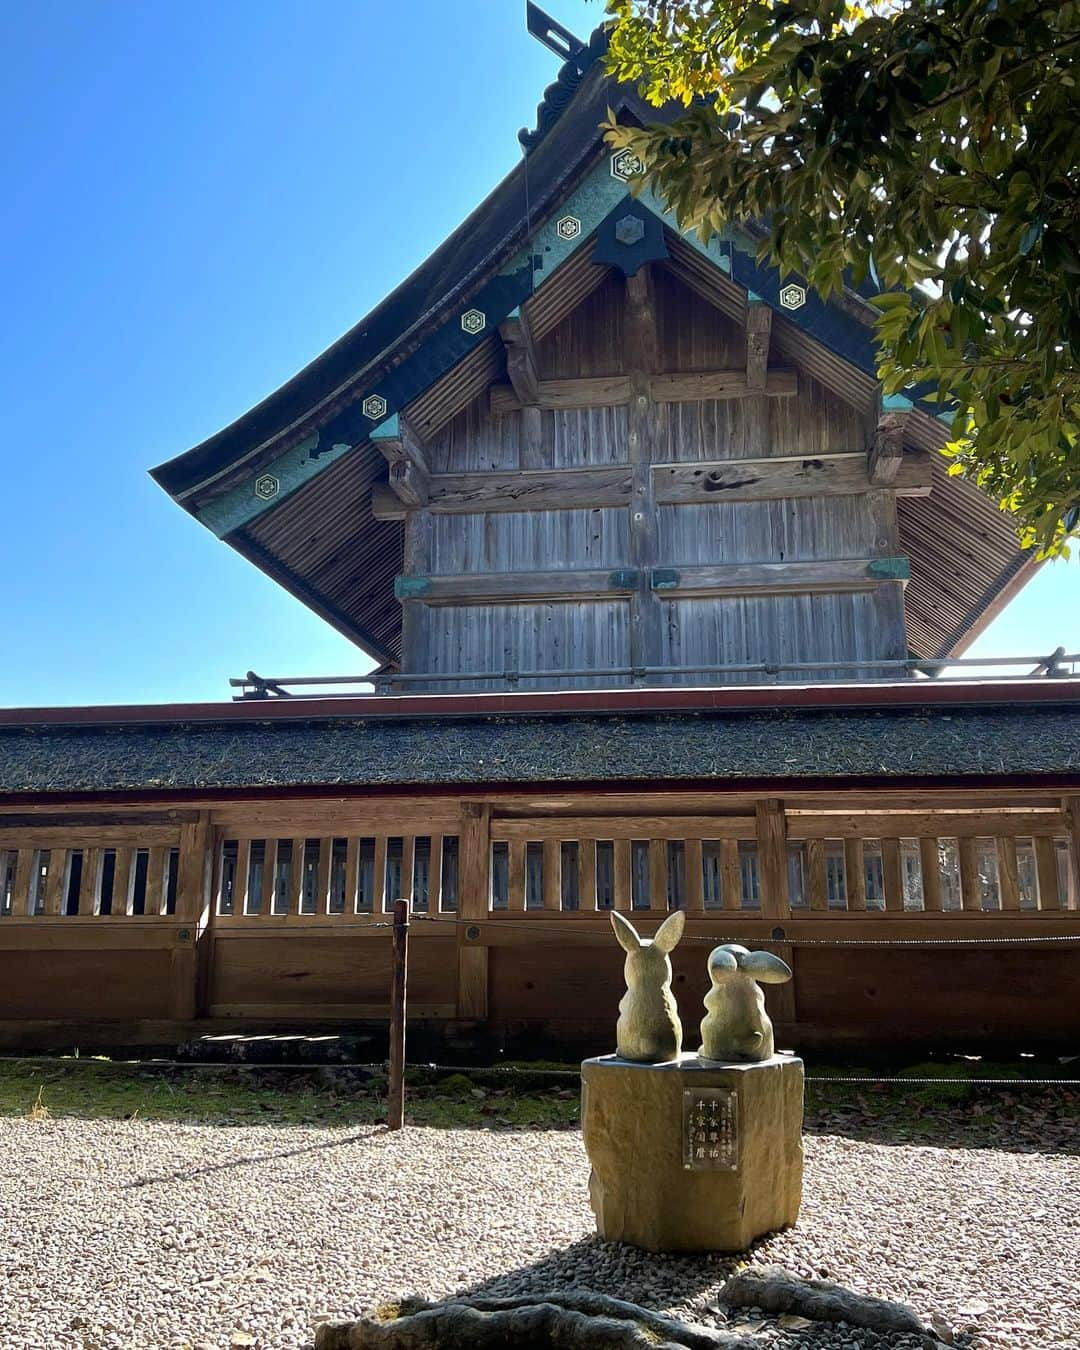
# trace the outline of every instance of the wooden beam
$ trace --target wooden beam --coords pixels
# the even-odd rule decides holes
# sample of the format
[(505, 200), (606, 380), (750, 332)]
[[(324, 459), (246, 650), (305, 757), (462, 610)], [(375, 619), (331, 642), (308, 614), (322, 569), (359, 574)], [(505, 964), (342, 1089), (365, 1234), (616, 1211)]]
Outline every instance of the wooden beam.
[(555, 816), (539, 818), (499, 818), (491, 822), (490, 833), (494, 841), (514, 840), (535, 841), (550, 839), (569, 840), (700, 839), (748, 839), (754, 835), (755, 821), (751, 816), (665, 816), (631, 815), (627, 816)]
[(532, 334), (525, 316), (519, 312), (510, 316), (499, 325), (499, 333), (506, 351), (507, 370), (515, 396), (524, 407), (538, 405), (540, 396), (538, 368)]
[(518, 411), (524, 406), (535, 406), (549, 410), (573, 410), (593, 407), (614, 406), (628, 403), (631, 395), (629, 375), (572, 378), (538, 381), (535, 403), (530, 405), (524, 404), (512, 385), (493, 385), (490, 390), (489, 403), (491, 414), (495, 417)]
[[(873, 490), (863, 452), (855, 451), (821, 455), (652, 465), (655, 498), (658, 505), (704, 504), (719, 501), (749, 501), (868, 493)], [(535, 510), (589, 509), (628, 505), (633, 492), (633, 467), (629, 464), (595, 468), (432, 475), (426, 507), (438, 513), (504, 512)], [(898, 496), (928, 496), (932, 483), (932, 457), (927, 451), (908, 452), (892, 486)], [(404, 520), (408, 509), (392, 489), (376, 486), (372, 493), (372, 514), (379, 520)]]
[[(431, 479), (428, 509), (441, 513), (495, 512), (572, 509), (627, 505), (631, 494), (632, 470), (627, 465), (615, 467), (532, 471), (516, 473), (494, 472), (435, 476)], [(390, 489), (377, 486), (372, 491), (372, 514), (379, 520), (403, 520), (408, 513), (404, 504)]]
[(508, 573), (483, 573), (423, 576), (403, 575), (395, 579), (395, 593), (401, 601), (422, 601), (428, 604), (451, 603), (496, 603), (535, 602), (554, 599), (603, 599), (632, 593), (637, 589), (640, 573), (635, 569), (593, 570)]
[[(909, 573), (907, 558), (892, 558), (809, 562), (759, 563), (646, 569), (645, 582), (654, 593), (670, 598), (756, 594), (839, 593), (870, 589), (878, 585), (903, 581)], [(583, 570), (397, 576), (394, 594), (404, 603), (420, 601), (426, 604), (523, 603), (568, 599), (593, 600), (637, 593), (642, 575), (641, 569)]]
[(756, 563), (652, 569), (651, 578), (653, 588), (671, 597), (736, 595), (751, 592), (758, 594), (789, 594), (813, 592), (842, 592), (868, 589), (886, 582), (904, 581), (910, 574), (908, 559), (890, 558), (807, 562)]
[[(750, 387), (746, 369), (725, 369), (699, 372), (652, 374), (649, 382), (648, 395), (656, 403), (738, 399), (765, 394), (770, 397), (792, 397), (798, 393), (798, 378), (795, 370), (779, 369), (767, 371), (762, 387)], [(616, 406), (629, 403), (633, 395), (630, 373), (608, 376), (538, 380), (535, 400), (523, 401), (513, 385), (492, 385), (489, 396), (489, 405), (492, 416), (502, 416), (530, 405), (549, 410), (577, 410), (595, 407)], [(630, 282), (642, 275), (643, 269)]]
[(906, 413), (885, 413), (879, 419), (867, 457), (867, 465), (870, 481), (876, 485), (890, 485), (895, 482), (904, 458), (904, 434), (907, 418)]
[(940, 838), (1003, 836), (1022, 837), (1051, 837), (1063, 833), (1063, 818), (1058, 811), (1033, 812), (988, 810), (984, 812), (940, 812), (929, 808), (925, 810), (886, 812), (871, 811), (827, 813), (801, 812), (789, 816), (788, 833), (792, 839), (827, 838)]
[(654, 376), (651, 382), (651, 395), (656, 402), (675, 402), (740, 399), (763, 393), (770, 397), (792, 397), (798, 394), (798, 378), (795, 370), (768, 370), (761, 386), (751, 388), (746, 370), (728, 370), (705, 372), (663, 374)]
[[(872, 485), (865, 457), (858, 451), (809, 456), (665, 464), (654, 466), (658, 504), (699, 504), (703, 502), (761, 500), (870, 492)], [(933, 468), (931, 454), (921, 451), (906, 455), (893, 484), (898, 496), (925, 496), (931, 491)]]
[(752, 300), (747, 305), (745, 330), (746, 336), (746, 375), (748, 390), (764, 392), (766, 388), (772, 320), (772, 309), (759, 300)]

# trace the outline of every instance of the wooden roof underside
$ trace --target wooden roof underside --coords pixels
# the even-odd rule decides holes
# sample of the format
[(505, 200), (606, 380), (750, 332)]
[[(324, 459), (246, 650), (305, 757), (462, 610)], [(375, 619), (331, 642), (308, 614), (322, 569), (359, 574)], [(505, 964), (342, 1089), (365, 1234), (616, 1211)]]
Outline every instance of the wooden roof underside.
[[(345, 633), (383, 659), (396, 660), (400, 652), (401, 608), (394, 595), (394, 579), (402, 567), (403, 526), (397, 521), (376, 521), (371, 514), (371, 488), (386, 481), (386, 461), (372, 443), (363, 443), (273, 508), (229, 537), (230, 543)], [(911, 576), (905, 599), (910, 649), (923, 658), (939, 658), (963, 649), (1032, 572), (1032, 561), (1019, 550), (1011, 522), (992, 501), (968, 483), (948, 475), (944, 458), (936, 460), (934, 490), (927, 498), (900, 498), (898, 509), (902, 550), (911, 558)], [(493, 383), (506, 379), (501, 341), (493, 335), (406, 408), (407, 418), (426, 438), (432, 438)], [(780, 314), (772, 327), (775, 354), (817, 380), (836, 396), (863, 411), (873, 407), (877, 386), (872, 377), (828, 350)], [(583, 248), (551, 275), (526, 306), (537, 339), (552, 331), (605, 279), (611, 269), (593, 264)], [(684, 242), (670, 236), (671, 257), (665, 268), (740, 326), (745, 319), (746, 292)], [(945, 428), (917, 410), (909, 418), (909, 444), (933, 451), (946, 441)]]

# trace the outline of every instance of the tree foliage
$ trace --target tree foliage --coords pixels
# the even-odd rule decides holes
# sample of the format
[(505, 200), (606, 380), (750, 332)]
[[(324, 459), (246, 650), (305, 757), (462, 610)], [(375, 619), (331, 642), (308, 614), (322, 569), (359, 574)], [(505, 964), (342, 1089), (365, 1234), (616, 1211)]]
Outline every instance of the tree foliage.
[(675, 122), (643, 129), (609, 126), (609, 141), (634, 148), (646, 165), (646, 179), (670, 203), (681, 225), (707, 237), (736, 221), (754, 220), (767, 227), (758, 254), (803, 277), (826, 297), (846, 284), (870, 284), (876, 293), (879, 371), (886, 394), (917, 388), (951, 417), (950, 472), (965, 473), (1017, 514), (1023, 542), (1056, 553), (1080, 522), (1080, 86), (1080, 5), (1039, 0), (901, 0), (868, 6), (853, 0), (608, 0), (614, 22), (607, 61), (611, 74), (638, 85), (653, 106), (679, 99), (686, 110)]

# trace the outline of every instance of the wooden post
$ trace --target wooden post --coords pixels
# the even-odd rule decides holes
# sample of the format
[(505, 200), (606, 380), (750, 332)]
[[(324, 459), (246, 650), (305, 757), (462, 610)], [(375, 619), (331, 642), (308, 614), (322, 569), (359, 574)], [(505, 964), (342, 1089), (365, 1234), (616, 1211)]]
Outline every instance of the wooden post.
[(845, 888), (846, 908), (850, 911), (866, 911), (865, 866), (863, 841), (858, 838), (847, 838), (844, 842), (845, 866)]
[[(420, 599), (402, 600), (402, 673), (409, 674), (424, 673), (429, 667), (429, 616), (426, 604)], [(406, 517), (403, 550), (403, 569), (406, 574), (414, 576), (427, 576), (432, 570), (433, 526), (431, 512), (426, 510), (411, 510)]]
[(923, 897), (923, 907), (925, 912), (940, 912), (942, 908), (942, 892), (939, 847), (939, 840), (935, 837), (923, 837), (919, 839), (920, 847), (921, 874)]
[(651, 584), (651, 572), (657, 561), (657, 522), (653, 463), (657, 418), (649, 376), (659, 368), (659, 345), (654, 287), (648, 263), (626, 281), (624, 334), (626, 370), (630, 377), (630, 401), (628, 415), (628, 457), (632, 470), (630, 534), (630, 557), (639, 577), (631, 602), (630, 633), (630, 665), (635, 668), (661, 664), (661, 604)]
[(722, 903), (722, 909), (740, 911), (743, 907), (743, 896), (742, 873), (739, 851), (739, 844), (738, 840), (725, 838), (720, 841), (720, 860)]
[(700, 838), (685, 840), (684, 855), (686, 893), (685, 908), (688, 916), (695, 916), (704, 914), (703, 859), (703, 844)]
[(387, 1126), (390, 1131), (402, 1128), (404, 1121), (404, 1095), (407, 965), (410, 900), (396, 899), (393, 906), (393, 960), (390, 1002), (389, 1059), (389, 1076), (387, 1110)]
[(806, 859), (807, 863), (809, 908), (813, 911), (828, 911), (828, 884), (825, 841), (821, 839), (811, 839), (806, 842)]
[(773, 799), (758, 801), (756, 808), (757, 837), (761, 918), (771, 920), (785, 920), (790, 917), (787, 868), (787, 841), (786, 818), (781, 801)]
[(1007, 836), (997, 838), (996, 842), (998, 869), (999, 900), (1001, 911), (1016, 911), (1020, 909), (1020, 893), (1018, 863), (1015, 838)]
[(1057, 910), (1061, 908), (1059, 889), (1055, 840), (1048, 836), (1041, 836), (1034, 839), (1038, 888), (1038, 901), (1040, 910)]
[(488, 1016), (488, 948), (469, 936), (470, 929), (488, 918), (491, 885), (490, 872), (490, 805), (482, 802), (462, 802), (459, 832), (459, 911), (457, 1011), (460, 1018), (481, 1020)]
[(899, 838), (883, 838), (881, 842), (883, 870), (883, 882), (885, 905), (886, 910), (901, 912), (905, 909), (904, 900), (903, 871)]
[(1070, 884), (1068, 895), (1068, 907), (1072, 909), (1080, 909), (1080, 796), (1071, 796), (1063, 802), (1068, 822), (1069, 859), (1071, 867)]
[(966, 911), (980, 912), (982, 908), (981, 886), (976, 848), (976, 839), (972, 837), (961, 837), (958, 841), (962, 908)]
[[(201, 811), (197, 822), (181, 825), (175, 916), (177, 928), (171, 963), (172, 979), (172, 1013), (177, 1021), (187, 1021), (196, 1018), (206, 1005), (212, 955), (211, 915), (214, 908), (210, 901), (213, 864), (212, 852), (213, 834), (208, 811)], [(125, 911), (127, 879), (125, 874)]]

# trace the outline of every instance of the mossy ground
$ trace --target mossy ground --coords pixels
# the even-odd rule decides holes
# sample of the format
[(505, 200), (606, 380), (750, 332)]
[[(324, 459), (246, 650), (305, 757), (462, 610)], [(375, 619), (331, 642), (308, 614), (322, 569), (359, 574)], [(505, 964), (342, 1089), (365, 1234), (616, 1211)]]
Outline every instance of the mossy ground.
[[(63, 1118), (179, 1121), (219, 1125), (353, 1126), (385, 1120), (385, 1076), (339, 1067), (289, 1071), (267, 1067), (238, 1069), (234, 1066), (175, 1068), (87, 1058), (0, 1062), (0, 1115), (33, 1119)], [(832, 1081), (807, 1084), (806, 1130), (897, 1142), (995, 1146), (1056, 1145), (1076, 1137), (1080, 1095), (1074, 1087), (988, 1086), (946, 1081), (923, 1083), (847, 1083)], [(497, 1074), (480, 1070), (442, 1074), (420, 1068), (408, 1071), (407, 1119), (410, 1124), (447, 1128), (522, 1129), (566, 1129), (578, 1126), (580, 1105), (576, 1065), (545, 1064), (504, 1065)], [(1005, 1063), (958, 1059), (879, 1068), (877, 1076), (934, 1079), (1079, 1077), (1070, 1066), (1027, 1060)], [(832, 1079), (875, 1074), (864, 1064), (813, 1066), (813, 1077)]]
[[(222, 1125), (283, 1125), (350, 1126), (385, 1120), (386, 1077), (337, 1068), (292, 1072), (272, 1069), (146, 1067), (94, 1058), (58, 1058), (53, 1060), (0, 1063), (0, 1116), (177, 1121)], [(574, 1126), (578, 1118), (578, 1089), (572, 1079), (552, 1079), (550, 1086), (489, 1084), (458, 1073), (449, 1077), (411, 1070), (407, 1083), (407, 1110), (409, 1123), (439, 1127), (554, 1128)]]

